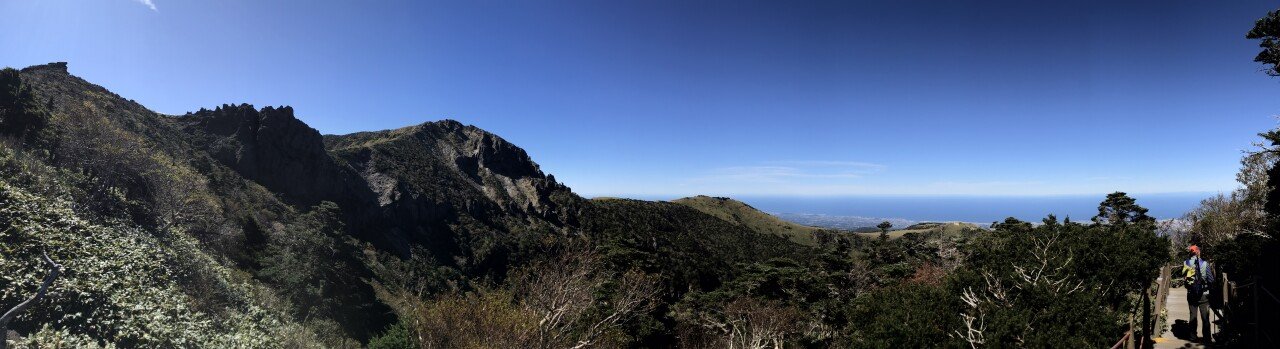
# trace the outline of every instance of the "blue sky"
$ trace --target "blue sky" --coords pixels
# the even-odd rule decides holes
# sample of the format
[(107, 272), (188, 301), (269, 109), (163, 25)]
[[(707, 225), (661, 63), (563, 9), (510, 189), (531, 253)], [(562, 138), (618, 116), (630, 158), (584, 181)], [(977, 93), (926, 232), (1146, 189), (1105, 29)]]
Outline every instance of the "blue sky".
[(225, 103), (294, 106), (300, 118), (326, 134), (385, 129), (450, 118), (487, 129), (526, 149), (548, 172), (586, 196), (785, 195), (1034, 195), (1227, 191), (1233, 188), (1240, 152), (1277, 121), (1280, 81), (1264, 76), (1253, 61), (1257, 43), (1242, 38), (1253, 22), (1278, 4), (1265, 1), (875, 1), (801, 2), (767, 1), (412, 1), (338, 1), (0, 0), (0, 65), (17, 67), (68, 60), (71, 72), (163, 113), (177, 114)]

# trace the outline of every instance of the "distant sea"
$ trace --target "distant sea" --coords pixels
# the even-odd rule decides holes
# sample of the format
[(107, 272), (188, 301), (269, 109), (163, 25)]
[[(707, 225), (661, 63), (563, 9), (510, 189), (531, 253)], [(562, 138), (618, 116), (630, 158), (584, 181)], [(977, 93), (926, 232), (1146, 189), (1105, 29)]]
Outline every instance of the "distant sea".
[[(1068, 217), (1075, 221), (1086, 221), (1096, 214), (1098, 204), (1105, 199), (1105, 195), (1072, 195), (1068, 196), (864, 196), (838, 197), (734, 197), (760, 210), (777, 214), (781, 213), (893, 218), (915, 221), (958, 221), (984, 223), (1004, 220), (1007, 216), (1026, 221), (1037, 222), (1049, 214), (1055, 214), (1060, 219)], [(1138, 204), (1149, 209), (1149, 214), (1159, 219), (1176, 218), (1197, 206), (1200, 201), (1216, 193), (1167, 193), (1163, 194), (1132, 194)]]

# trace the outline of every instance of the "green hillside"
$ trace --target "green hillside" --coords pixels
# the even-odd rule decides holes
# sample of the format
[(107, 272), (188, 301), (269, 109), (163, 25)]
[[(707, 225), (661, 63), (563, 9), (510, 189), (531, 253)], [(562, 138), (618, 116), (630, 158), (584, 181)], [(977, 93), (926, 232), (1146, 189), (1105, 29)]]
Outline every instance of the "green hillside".
[(673, 200), (671, 202), (691, 207), (697, 210), (729, 222), (739, 224), (757, 232), (783, 236), (796, 243), (808, 246), (816, 246), (814, 233), (823, 229), (798, 224), (786, 221), (764, 212), (758, 210), (743, 202), (729, 198), (700, 195)]
[[(68, 191), (62, 182), (26, 175), (34, 173), (54, 173), (53, 169), (22, 161), (6, 146), (0, 145), (0, 163), (7, 171), (0, 172), (0, 264), (0, 269), (8, 271), (0, 279), (0, 304), (15, 304), (32, 295), (48, 270), (41, 259), (43, 252), (65, 267), (53, 290), (58, 293), (30, 311), (10, 329), (29, 334), (27, 339), (19, 342), (20, 347), (96, 347), (101, 340), (127, 347), (215, 347), (270, 348), (286, 345), (306, 347), (323, 345), (315, 333), (291, 319), (292, 308), (268, 287), (239, 271), (223, 266), (199, 247), (199, 242), (182, 232), (169, 231), (157, 237), (157, 232), (126, 224), (103, 225), (78, 215), (69, 201), (48, 198), (47, 194)], [(37, 195), (16, 184), (41, 189), (45, 195)]]
[[(887, 233), (890, 238), (896, 238), (911, 234), (916, 234), (937, 233), (946, 236), (969, 234), (982, 231), (982, 228), (972, 223), (958, 222), (947, 222), (943, 223), (937, 222), (927, 222), (915, 224), (901, 229), (891, 230)], [(866, 237), (876, 237), (881, 233), (877, 232), (859, 232), (858, 235)]]

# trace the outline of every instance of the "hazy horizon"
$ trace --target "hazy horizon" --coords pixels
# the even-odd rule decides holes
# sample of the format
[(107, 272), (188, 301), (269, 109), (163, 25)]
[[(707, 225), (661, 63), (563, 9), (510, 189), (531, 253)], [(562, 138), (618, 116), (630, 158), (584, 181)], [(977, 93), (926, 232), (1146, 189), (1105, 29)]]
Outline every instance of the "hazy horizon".
[[(835, 216), (853, 216), (871, 218), (890, 218), (917, 221), (959, 221), (977, 223), (988, 223), (1014, 217), (1025, 221), (1038, 222), (1049, 214), (1054, 214), (1060, 219), (1070, 218), (1074, 221), (1088, 221), (1096, 212), (1098, 203), (1105, 199), (1106, 194), (1091, 195), (1033, 195), (1011, 196), (979, 195), (880, 195), (844, 196), (742, 196), (732, 197), (767, 213), (812, 214)], [(1181, 193), (1129, 193), (1140, 205), (1149, 209), (1149, 214), (1158, 219), (1177, 218), (1197, 205), (1202, 200), (1219, 193), (1213, 192), (1185, 192)], [(670, 201), (682, 197), (665, 195), (600, 196), (648, 200)]]

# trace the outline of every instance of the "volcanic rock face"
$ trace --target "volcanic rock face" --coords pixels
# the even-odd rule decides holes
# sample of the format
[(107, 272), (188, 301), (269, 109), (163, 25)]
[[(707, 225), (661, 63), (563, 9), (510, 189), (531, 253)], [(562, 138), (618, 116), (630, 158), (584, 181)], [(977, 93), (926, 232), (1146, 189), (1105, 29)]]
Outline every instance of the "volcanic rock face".
[(325, 150), (322, 135), (293, 116), (293, 109), (287, 106), (276, 108), (269, 106), (257, 111), (251, 104), (224, 105), (213, 110), (203, 109), (179, 119), (191, 139), (218, 161), (270, 189), (280, 193), (291, 202), (309, 206), (323, 200), (349, 204), (369, 196), (360, 192), (359, 178), (348, 170), (337, 165)]
[[(424, 246), (446, 262), (452, 257), (475, 261), (478, 249), (528, 233), (562, 233), (576, 229), (584, 201), (553, 178), (545, 175), (522, 149), (486, 131), (451, 120), (432, 122), (399, 129), (326, 137), (296, 118), (292, 107), (267, 107), (259, 109), (247, 104), (226, 105), (173, 117), (159, 114), (67, 73), (65, 64), (57, 63), (23, 69), (22, 76), (64, 127), (96, 120), (120, 129), (141, 144), (165, 150), (166, 156), (196, 165), (209, 158), (219, 166), (197, 166), (220, 189), (243, 179), (259, 185), (301, 212), (324, 200), (338, 203), (351, 234), (406, 256), (414, 246)], [(247, 226), (263, 223), (264, 219), (240, 222)], [(238, 176), (225, 176), (222, 168)]]
[(547, 196), (550, 190), (561, 189), (557, 184), (549, 180), (523, 150), (497, 136), (474, 127), (465, 126), (453, 120), (446, 120), (441, 122), (423, 124), (415, 131), (412, 141), (424, 147), (433, 148), (442, 160), (451, 160), (456, 170), (464, 175), (470, 185), (498, 205), (511, 209), (541, 213), (551, 205)]
[(365, 132), (341, 136), (326, 136), (326, 144), (332, 154), (360, 174), (367, 188), (375, 197), (368, 226), (391, 225), (385, 229), (398, 246), (410, 241), (441, 241), (442, 232), (462, 230), (512, 233), (536, 230), (558, 230), (575, 222), (574, 216), (581, 199), (543, 173), (523, 150), (493, 134), (452, 120), (444, 120), (389, 131)]
[(330, 200), (343, 207), (354, 232), (387, 248), (406, 254), (412, 245), (427, 245), (440, 254), (453, 255), (467, 250), (465, 232), (483, 231), (494, 234), (534, 231), (558, 231), (575, 222), (576, 206), (581, 199), (543, 173), (522, 149), (488, 132), (450, 120), (431, 122), (401, 129), (325, 137), (296, 118), (291, 107), (267, 107), (259, 109), (243, 104), (201, 110), (176, 119), (179, 126), (189, 137), (188, 141), (227, 167), (281, 195), (287, 202), (307, 206)]
[[(638, 266), (711, 285), (723, 282), (718, 276), (740, 263), (800, 255), (784, 239), (770, 234), (755, 234), (746, 227), (679, 204), (630, 200), (586, 201), (542, 171), (524, 150), (489, 132), (448, 119), (394, 130), (325, 137), (295, 117), (293, 108), (225, 105), (180, 116), (163, 115), (68, 73), (65, 62), (0, 72), (0, 137), (12, 138), (35, 134), (28, 143), (14, 143), (24, 156), (11, 158), (40, 164), (30, 177), (46, 176), (67, 183), (66, 191), (50, 191), (91, 215), (162, 234), (184, 234), (213, 256), (283, 289), (292, 283), (277, 280), (265, 263), (299, 269), (270, 258), (280, 249), (319, 250), (309, 262), (348, 266), (320, 273), (338, 306), (329, 317), (309, 318), (337, 322), (352, 339), (365, 340), (389, 326), (388, 309), (366, 305), (378, 298), (372, 287), (360, 281), (401, 282), (400, 274), (441, 273), (437, 267), (453, 267), (468, 280), (490, 280), (542, 253), (532, 248), (570, 234), (616, 242), (624, 258)], [(221, 307), (237, 293), (213, 294), (201, 275), (191, 273), (192, 293), (210, 298), (197, 306)], [(169, 249), (185, 258), (191, 256), (186, 243), (163, 242), (141, 247)], [(427, 257), (389, 266), (382, 262), (384, 251), (407, 257), (422, 253)], [(346, 231), (362, 243), (348, 250), (347, 237), (328, 234)], [(330, 205), (313, 206), (323, 201), (338, 203), (336, 212)], [(190, 258), (193, 263), (215, 260)]]

